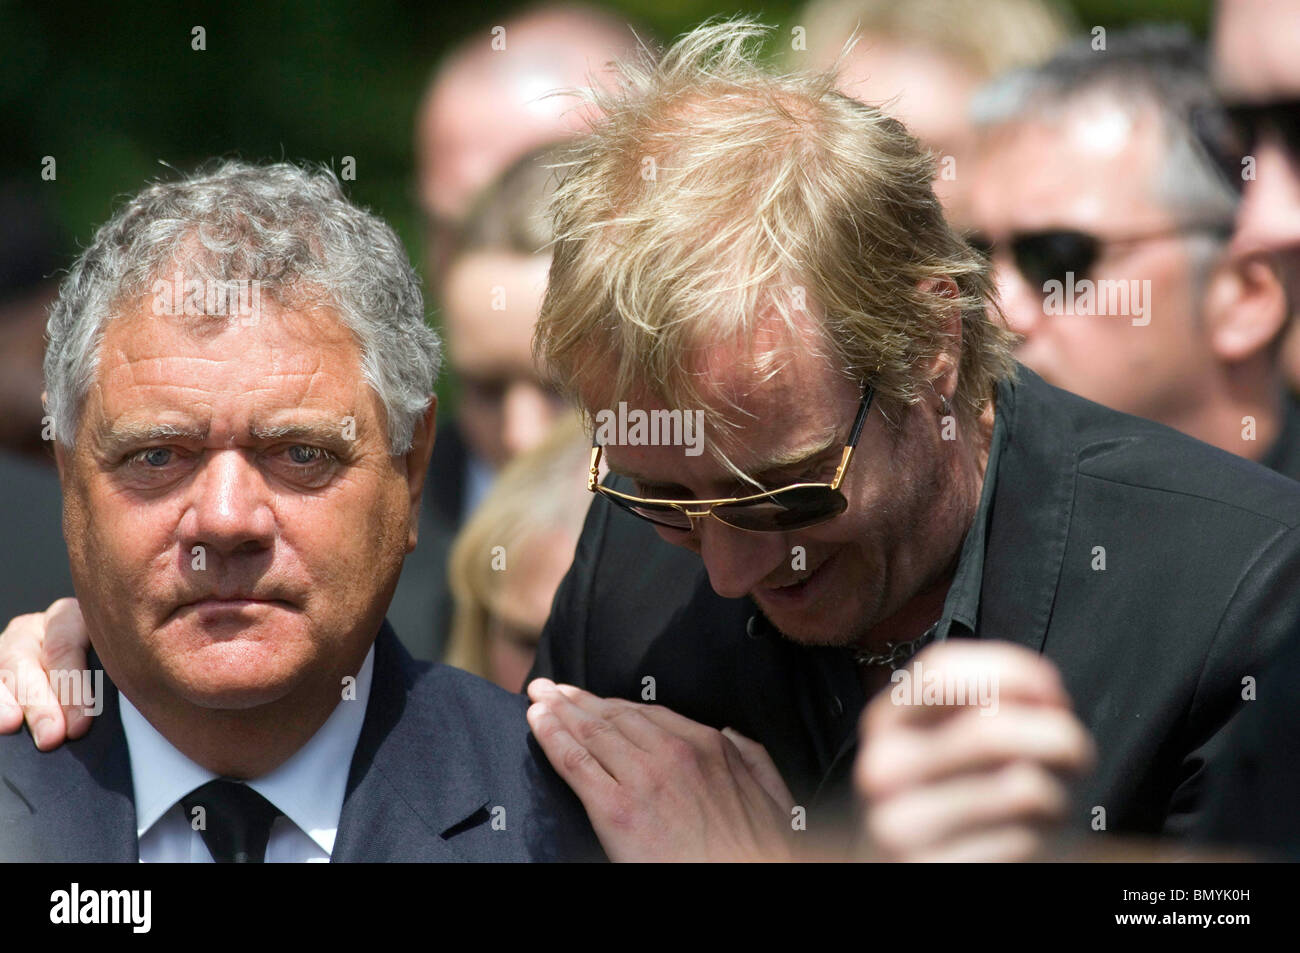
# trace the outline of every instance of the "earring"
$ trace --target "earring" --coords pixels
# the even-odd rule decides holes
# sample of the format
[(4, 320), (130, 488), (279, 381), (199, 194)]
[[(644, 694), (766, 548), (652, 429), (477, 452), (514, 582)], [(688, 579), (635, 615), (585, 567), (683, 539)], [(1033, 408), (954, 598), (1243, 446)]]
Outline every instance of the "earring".
[(952, 415), (949, 403), (945, 395), (940, 394), (939, 397), (941, 404), (941, 416), (947, 417)]

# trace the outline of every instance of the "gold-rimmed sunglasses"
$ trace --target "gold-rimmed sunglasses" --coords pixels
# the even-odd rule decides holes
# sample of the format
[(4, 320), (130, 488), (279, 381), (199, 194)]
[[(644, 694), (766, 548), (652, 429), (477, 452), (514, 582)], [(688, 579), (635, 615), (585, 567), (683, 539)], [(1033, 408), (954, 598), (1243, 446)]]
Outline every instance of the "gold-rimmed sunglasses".
[(798, 483), (748, 496), (703, 500), (682, 500), (643, 498), (621, 492), (599, 483), (599, 467), (603, 446), (593, 443), (588, 481), (589, 492), (602, 494), (611, 502), (636, 516), (658, 525), (680, 530), (692, 530), (696, 519), (711, 517), (731, 527), (752, 532), (782, 532), (804, 528), (825, 522), (843, 513), (849, 504), (839, 489), (857, 444), (874, 396), (874, 389), (866, 384), (852, 428), (833, 479), (830, 483)]

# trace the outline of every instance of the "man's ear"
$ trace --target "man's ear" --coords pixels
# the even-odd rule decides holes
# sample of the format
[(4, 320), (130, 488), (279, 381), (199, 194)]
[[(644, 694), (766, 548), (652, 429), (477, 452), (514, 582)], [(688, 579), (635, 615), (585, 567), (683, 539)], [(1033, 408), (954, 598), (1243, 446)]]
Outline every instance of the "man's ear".
[(56, 468), (60, 481), (61, 485), (66, 486), (67, 476), (67, 469), (69, 464), (66, 451), (62, 444), (56, 438), (53, 442), (53, 450)]
[(933, 358), (926, 377), (931, 381), (936, 392), (951, 401), (955, 393), (962, 346), (962, 313), (955, 300), (961, 292), (953, 278), (933, 278), (923, 280), (918, 286), (919, 291), (955, 301), (946, 311), (947, 322), (944, 331), (949, 343)]
[[(65, 473), (68, 463), (65, 450), (55, 433), (55, 438), (52, 443), (55, 461), (61, 484), (65, 483)], [(49, 393), (43, 389), (40, 397), (43, 410), (48, 414), (49, 405), (47, 397)]]
[(417, 544), (420, 506), (424, 485), (435, 440), (436, 430), (437, 396), (433, 395), (426, 411), (416, 422), (412, 437), (412, 445), (404, 457), (409, 494), (410, 514), (407, 549), (408, 554)]
[(1266, 350), (1282, 331), (1288, 316), (1285, 289), (1273, 264), (1265, 255), (1257, 253), (1234, 254), (1228, 252), (1217, 264), (1207, 283), (1204, 298), (1203, 319), (1212, 353), (1223, 363), (1238, 363), (1256, 356)]

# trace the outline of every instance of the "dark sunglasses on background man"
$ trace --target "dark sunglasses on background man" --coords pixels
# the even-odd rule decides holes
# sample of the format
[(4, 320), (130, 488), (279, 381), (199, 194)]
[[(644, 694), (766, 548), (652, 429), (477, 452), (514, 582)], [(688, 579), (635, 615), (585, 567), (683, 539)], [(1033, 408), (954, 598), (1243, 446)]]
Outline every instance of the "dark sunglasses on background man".
[(1256, 103), (1240, 103), (1222, 107), (1203, 107), (1192, 111), (1192, 124), (1201, 145), (1213, 160), (1226, 181), (1239, 193), (1245, 186), (1243, 158), (1256, 154), (1260, 139), (1269, 132), (1295, 162), (1300, 163), (1300, 98)]
[(798, 483), (748, 496), (701, 500), (643, 498), (618, 491), (599, 483), (599, 464), (603, 449), (600, 444), (593, 444), (587, 485), (590, 492), (602, 494), (614, 504), (640, 518), (662, 526), (685, 531), (693, 530), (695, 520), (710, 517), (734, 528), (754, 532), (783, 532), (805, 528), (826, 522), (844, 512), (849, 504), (839, 489), (864, 425), (874, 394), (873, 387), (866, 385), (847, 442), (843, 449), (839, 465), (831, 483)]
[[(1076, 281), (1088, 277), (1106, 246), (1134, 244), (1157, 239), (1196, 233), (1214, 233), (1226, 237), (1232, 233), (1232, 222), (1186, 223), (1161, 229), (1132, 234), (1101, 236), (1082, 230), (1060, 228), (1012, 232), (1005, 241), (1017, 269), (1029, 285), (1045, 290), (1046, 282), (1059, 281), (1064, 285), (1071, 273)], [(980, 233), (967, 234), (968, 243), (990, 260), (996, 252), (996, 244)]]

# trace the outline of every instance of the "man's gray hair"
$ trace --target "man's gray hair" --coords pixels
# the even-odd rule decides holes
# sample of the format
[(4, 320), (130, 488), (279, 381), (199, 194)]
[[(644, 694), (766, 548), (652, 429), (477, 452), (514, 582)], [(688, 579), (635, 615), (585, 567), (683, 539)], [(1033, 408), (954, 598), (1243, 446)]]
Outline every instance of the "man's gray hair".
[(1213, 160), (1199, 144), (1194, 125), (1196, 112), (1219, 107), (1208, 76), (1203, 46), (1183, 27), (1155, 25), (1110, 32), (1104, 49), (1094, 49), (1091, 37), (1074, 41), (1048, 61), (1036, 67), (1009, 72), (978, 91), (971, 101), (971, 119), (978, 128), (1053, 118), (1068, 113), (1069, 106), (1086, 95), (1102, 94), (1129, 110), (1152, 110), (1163, 124), (1165, 150), (1152, 185), (1154, 196), (1182, 223), (1230, 225), (1236, 209), (1237, 195), (1221, 176)]
[(332, 171), (281, 163), (258, 165), (237, 161), (225, 161), (177, 181), (154, 183), (132, 198), (100, 227), (63, 282), (48, 323), (44, 368), (47, 411), (53, 418), (57, 439), (71, 447), (84, 400), (95, 372), (107, 322), (150, 294), (156, 282), (179, 270), (185, 278), (230, 284), (247, 281), (285, 307), (329, 306), (359, 342), (363, 377), (385, 406), (390, 451), (395, 455), (409, 451), (416, 423), (429, 406), (441, 361), (441, 345), (435, 332), (425, 323), (420, 283), (396, 234), (383, 220), (348, 201)]

